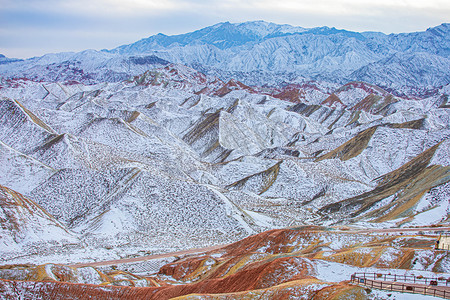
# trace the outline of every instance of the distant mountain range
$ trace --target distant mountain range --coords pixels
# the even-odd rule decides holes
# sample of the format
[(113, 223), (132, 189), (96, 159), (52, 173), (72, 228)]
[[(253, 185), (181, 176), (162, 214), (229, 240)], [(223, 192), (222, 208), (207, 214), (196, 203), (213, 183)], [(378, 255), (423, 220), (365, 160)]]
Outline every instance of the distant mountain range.
[(227, 22), (218, 24), (189, 33), (171, 36), (159, 34), (110, 50), (95, 51), (89, 50), (78, 53), (67, 53), (51, 54), (22, 61), (0, 57), (0, 72), (5, 78), (24, 77), (37, 80), (56, 81), (73, 80), (90, 84), (106, 81), (112, 82), (126, 79), (150, 69), (161, 67), (169, 62), (183, 64), (209, 75), (213, 75), (227, 81), (231, 78), (235, 78), (248, 85), (258, 86), (267, 85), (277, 86), (308, 80), (326, 81), (343, 84), (349, 81), (363, 81), (403, 93), (417, 95), (429, 94), (430, 90), (450, 83), (450, 24), (446, 23), (420, 32), (393, 34), (388, 35), (378, 32), (355, 32), (326, 27), (306, 28), (275, 24), (261, 21), (234, 24)]

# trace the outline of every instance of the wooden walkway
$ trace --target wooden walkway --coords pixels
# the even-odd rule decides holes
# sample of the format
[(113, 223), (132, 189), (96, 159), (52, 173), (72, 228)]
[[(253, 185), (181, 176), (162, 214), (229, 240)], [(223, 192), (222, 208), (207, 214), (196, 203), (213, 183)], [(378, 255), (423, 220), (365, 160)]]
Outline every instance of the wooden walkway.
[(394, 291), (410, 293), (427, 295), (449, 299), (450, 299), (450, 277), (429, 278), (420, 276), (409, 276), (373, 273), (356, 273), (351, 276), (351, 282), (368, 287), (373, 288)]

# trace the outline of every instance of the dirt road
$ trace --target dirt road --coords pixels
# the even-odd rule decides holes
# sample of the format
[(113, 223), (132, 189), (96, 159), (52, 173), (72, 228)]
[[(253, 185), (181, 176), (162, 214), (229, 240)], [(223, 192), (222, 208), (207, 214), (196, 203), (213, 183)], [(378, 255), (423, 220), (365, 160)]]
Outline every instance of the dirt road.
[(209, 247), (192, 249), (173, 252), (153, 255), (143, 256), (131, 258), (114, 260), (94, 262), (84, 263), (80, 263), (68, 265), (74, 267), (84, 267), (89, 266), (93, 267), (110, 265), (114, 265), (128, 263), (143, 261), (172, 257), (190, 254), (201, 253), (221, 248), (227, 245), (224, 244), (222, 245), (211, 246)]
[[(160, 254), (145, 256), (123, 259), (104, 261), (84, 263), (73, 264), (69, 266), (76, 267), (81, 267), (90, 266), (94, 267), (101, 266), (114, 265), (128, 263), (151, 260), (165, 258), (190, 254), (207, 252), (208, 251), (215, 250), (226, 246), (225, 244), (208, 247), (192, 249)], [(380, 233), (387, 232), (385, 233), (396, 232), (433, 231), (433, 232), (440, 231), (450, 231), (450, 227), (420, 227), (418, 228), (399, 228), (377, 229), (346, 230), (343, 232), (358, 233), (356, 234), (367, 233)]]

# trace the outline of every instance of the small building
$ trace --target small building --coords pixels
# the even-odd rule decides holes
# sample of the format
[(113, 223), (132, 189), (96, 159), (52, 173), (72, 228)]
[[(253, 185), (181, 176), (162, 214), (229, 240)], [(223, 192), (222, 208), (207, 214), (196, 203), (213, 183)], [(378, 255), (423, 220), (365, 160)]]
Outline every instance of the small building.
[(437, 241), (436, 242), (435, 249), (438, 250), (450, 250), (450, 235), (440, 235)]

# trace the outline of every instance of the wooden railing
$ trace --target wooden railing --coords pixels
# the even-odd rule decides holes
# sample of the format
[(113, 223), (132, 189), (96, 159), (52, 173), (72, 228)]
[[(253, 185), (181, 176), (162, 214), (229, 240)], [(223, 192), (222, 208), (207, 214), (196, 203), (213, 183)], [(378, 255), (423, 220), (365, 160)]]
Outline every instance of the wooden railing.
[(412, 293), (428, 295), (450, 299), (450, 290), (446, 288), (450, 285), (450, 278), (439, 277), (437, 278), (429, 278), (421, 276), (417, 276), (374, 273), (356, 273), (351, 276), (351, 281), (363, 285), (373, 288)]

